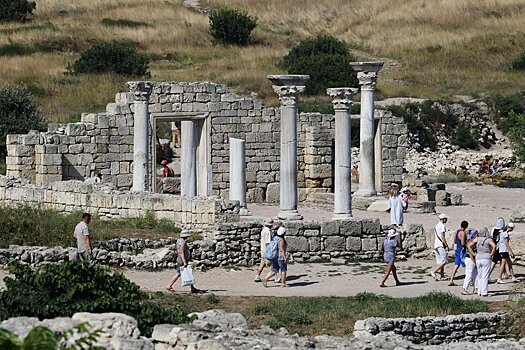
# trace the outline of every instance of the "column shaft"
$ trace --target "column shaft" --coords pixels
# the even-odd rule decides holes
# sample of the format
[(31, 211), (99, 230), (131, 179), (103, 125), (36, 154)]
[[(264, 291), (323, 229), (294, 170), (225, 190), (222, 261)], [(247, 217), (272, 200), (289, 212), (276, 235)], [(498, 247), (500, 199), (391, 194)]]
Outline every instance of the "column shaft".
[(375, 94), (373, 89), (363, 88), (361, 90), (361, 107), (360, 130), (360, 152), (359, 175), (359, 187), (358, 194), (362, 196), (372, 196), (376, 194), (375, 181), (375, 166), (374, 143), (374, 96)]
[(186, 196), (193, 197), (197, 196), (197, 139), (195, 122), (191, 121), (182, 121), (181, 124), (181, 195)]
[(343, 218), (352, 217), (351, 196), (351, 119), (348, 110), (335, 110), (335, 166), (334, 209), (334, 218)]
[(297, 121), (296, 117), (297, 113), (297, 108), (294, 104), (293, 106), (281, 106), (281, 119), (280, 160), (280, 210), (284, 213), (288, 212), (293, 213), (297, 212), (298, 197), (297, 182)]
[(229, 196), (230, 200), (238, 200), (240, 204), (240, 215), (250, 215), (249, 211), (247, 210), (246, 195), (246, 171), (245, 148), (245, 141), (240, 139), (231, 138), (229, 139), (230, 149), (230, 191)]

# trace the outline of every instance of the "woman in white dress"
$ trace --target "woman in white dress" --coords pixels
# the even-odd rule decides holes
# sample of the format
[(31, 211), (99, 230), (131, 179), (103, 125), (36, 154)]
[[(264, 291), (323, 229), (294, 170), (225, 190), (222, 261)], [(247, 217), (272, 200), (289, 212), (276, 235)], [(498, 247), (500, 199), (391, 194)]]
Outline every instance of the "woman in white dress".
[(399, 185), (395, 184), (391, 184), (389, 191), (389, 198), (388, 203), (390, 211), (391, 224), (399, 226), (403, 225), (404, 218), (403, 215), (403, 211), (404, 207), (403, 206), (404, 202), (399, 190)]

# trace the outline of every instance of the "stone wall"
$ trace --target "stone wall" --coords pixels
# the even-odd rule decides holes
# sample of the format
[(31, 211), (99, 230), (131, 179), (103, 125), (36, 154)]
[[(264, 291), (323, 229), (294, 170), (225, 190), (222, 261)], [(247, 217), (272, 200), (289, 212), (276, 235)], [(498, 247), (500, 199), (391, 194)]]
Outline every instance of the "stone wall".
[[(380, 249), (387, 230), (390, 226), (381, 226), (378, 219), (363, 219), (361, 220), (320, 222), (316, 221), (308, 221), (286, 222), (282, 223), (287, 229), (286, 239), (291, 261), (302, 262), (309, 262), (330, 261), (336, 263), (344, 263), (350, 259), (357, 258), (368, 259), (381, 257)], [(205, 232), (203, 241), (195, 242), (192, 257), (197, 264), (210, 267), (228, 265), (255, 265), (260, 259), (260, 232), (263, 224), (259, 222), (219, 223), (214, 232)], [(425, 237), (422, 225), (407, 225), (401, 235), (402, 250), (401, 254), (410, 255), (426, 249)], [(273, 228), (273, 234), (280, 223), (276, 222)]]
[(218, 222), (238, 221), (238, 207), (217, 197), (196, 197), (192, 198), (168, 194), (134, 193), (118, 191), (99, 184), (94, 185), (79, 181), (68, 181), (54, 182), (47, 186), (33, 185), (23, 180), (0, 176), (0, 201), (5, 205), (13, 206), (20, 205), (30, 205), (45, 209), (53, 209), (63, 212), (83, 211), (109, 219), (118, 218), (142, 217), (148, 212), (152, 212), (157, 219), (167, 219), (182, 225), (190, 224), (199, 227), (208, 227)]
[(376, 116), (380, 120), (379, 125), (381, 129), (381, 150), (382, 172), (381, 178), (382, 180), (382, 191), (387, 191), (391, 183), (401, 183), (404, 163), (408, 149), (408, 128), (403, 118), (393, 116), (391, 112), (377, 109)]
[[(461, 341), (454, 343), (432, 346), (416, 344), (397, 335), (389, 334), (360, 337), (338, 337), (322, 335), (316, 336), (302, 336), (291, 334), (284, 328), (274, 330), (267, 326), (263, 326), (257, 329), (249, 329), (246, 319), (239, 313), (229, 313), (219, 310), (210, 310), (205, 312), (195, 313), (196, 318), (191, 324), (160, 324), (155, 326), (151, 338), (142, 337), (137, 327), (137, 321), (131, 317), (123, 314), (113, 313), (94, 314), (90, 313), (76, 313), (70, 318), (64, 317), (39, 321), (37, 318), (23, 317), (11, 318), (0, 323), (0, 328), (11, 331), (23, 339), (34, 327), (43, 326), (48, 328), (58, 335), (63, 334), (83, 322), (87, 323), (92, 331), (97, 329), (101, 331), (96, 344), (110, 350), (127, 350), (132, 349), (143, 350), (198, 349), (230, 349), (247, 350), (258, 349), (262, 350), (283, 349), (295, 350), (312, 349), (378, 349), (393, 350), (402, 349), (427, 350), (462, 349), (481, 350), (522, 349), (525, 344), (523, 340), (517, 341), (500, 339), (495, 342), (484, 341), (474, 342)], [(475, 328), (469, 332), (476, 332)]]
[[(130, 190), (132, 183), (134, 94), (130, 93), (118, 93), (114, 103), (109, 103), (104, 113), (84, 113), (80, 123), (50, 124), (47, 132), (33, 131), (26, 135), (9, 135), (7, 139), (7, 176), (29, 179), (32, 183), (45, 185), (57, 181), (73, 179), (84, 180), (100, 172), (103, 183), (112, 183), (118, 190)], [(210, 127), (208, 136), (210, 145), (211, 194), (228, 198), (229, 184), (229, 137), (243, 139), (246, 143), (246, 164), (247, 198), (248, 202), (274, 201), (278, 192), (280, 160), (280, 110), (276, 108), (264, 108), (260, 100), (239, 96), (230, 92), (224, 85), (212, 83), (154, 83), (149, 102), (150, 113), (169, 112), (207, 112)], [(334, 116), (315, 113), (301, 113), (298, 119), (298, 187), (302, 190), (300, 199), (305, 200), (309, 192), (332, 190), (332, 179)], [(406, 138), (406, 126), (400, 118), (395, 118), (388, 112), (378, 111), (377, 116), (381, 118), (381, 131), (389, 134), (383, 136), (383, 183), (387, 184), (393, 181), (400, 181)]]
[(396, 319), (374, 318), (369, 318), (357, 321), (354, 327), (354, 336), (358, 338), (365, 338), (371, 336), (386, 336), (394, 334), (399, 335), (405, 339), (418, 344), (428, 344), (432, 345), (462, 341), (468, 341), (477, 342), (485, 340), (491, 340), (504, 337), (497, 334), (505, 318), (505, 313), (478, 313), (474, 314), (453, 315), (442, 317), (394, 318)]

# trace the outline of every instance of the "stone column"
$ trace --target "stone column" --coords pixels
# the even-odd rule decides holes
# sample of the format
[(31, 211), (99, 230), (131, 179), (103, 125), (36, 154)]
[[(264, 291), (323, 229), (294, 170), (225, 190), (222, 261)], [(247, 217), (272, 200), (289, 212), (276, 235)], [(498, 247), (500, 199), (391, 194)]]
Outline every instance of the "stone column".
[(143, 192), (148, 190), (148, 184), (149, 132), (149, 99), (152, 89), (152, 82), (147, 82), (138, 81), (127, 83), (129, 89), (134, 95), (134, 140), (133, 163), (133, 177), (132, 192)]
[(353, 69), (358, 72), (357, 75), (361, 88), (361, 104), (360, 127), (360, 151), (359, 174), (359, 189), (355, 195), (366, 197), (376, 195), (375, 180), (375, 171), (374, 138), (375, 134), (374, 129), (374, 103), (375, 87), (379, 70), (383, 67), (384, 62), (355, 62), (350, 64)]
[(231, 138), (229, 139), (230, 151), (230, 184), (229, 199), (239, 201), (240, 205), (240, 210), (239, 215), (244, 216), (251, 215), (247, 208), (246, 199), (246, 171), (245, 148), (245, 141), (240, 139)]
[(297, 209), (298, 201), (297, 176), (297, 106), (298, 96), (305, 88), (305, 84), (309, 77), (308, 75), (269, 75), (268, 78), (273, 84), (274, 91), (279, 95), (281, 116), (280, 145), (280, 211), (277, 218), (289, 220), (301, 220), (302, 218)]
[(343, 219), (348, 219), (352, 217), (351, 193), (351, 117), (352, 98), (359, 90), (356, 88), (329, 88), (326, 93), (331, 97), (335, 112), (335, 162), (334, 177), (335, 181), (334, 194), (334, 220)]
[(198, 141), (196, 123), (190, 120), (181, 122), (181, 195), (186, 196), (193, 197), (197, 196), (197, 149)]

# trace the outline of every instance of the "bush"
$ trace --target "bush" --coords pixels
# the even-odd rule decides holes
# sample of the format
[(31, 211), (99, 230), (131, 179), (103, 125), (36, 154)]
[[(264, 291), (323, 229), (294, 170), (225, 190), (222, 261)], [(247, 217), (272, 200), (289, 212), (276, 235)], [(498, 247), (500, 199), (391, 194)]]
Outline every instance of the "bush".
[(147, 295), (135, 284), (119, 273), (114, 272), (110, 273), (107, 268), (100, 266), (91, 267), (85, 262), (74, 261), (45, 266), (35, 271), (26, 266), (15, 263), (10, 265), (9, 270), (14, 277), (5, 277), (6, 290), (0, 293), (0, 316), (2, 320), (12, 317), (21, 316), (38, 317), (39, 319), (61, 317), (69, 317), (78, 312), (89, 312), (96, 313), (115, 312), (127, 314), (135, 318), (142, 334), (147, 336), (151, 334), (153, 325), (163, 323), (177, 324), (190, 321), (179, 306), (164, 308), (158, 304), (147, 300)]
[(354, 59), (351, 55), (345, 43), (331, 36), (321, 35), (314, 38), (308, 38), (303, 40), (288, 53), (283, 60), (283, 65), (287, 69), (289, 74), (309, 74), (310, 78), (306, 85), (305, 94), (309, 95), (322, 94), (326, 94), (326, 89), (330, 87), (351, 87), (358, 86), (358, 81), (355, 72), (351, 69), (349, 65)]
[(521, 70), (521, 71), (525, 70), (525, 53), (522, 53), (521, 55), (512, 62), (512, 69), (517, 70)]
[(451, 143), (460, 147), (461, 148), (466, 149), (479, 150), (479, 140), (478, 142), (479, 135), (474, 134), (468, 126), (463, 123), (459, 123), (455, 129), (452, 134)]
[(0, 22), (16, 22), (25, 21), (28, 15), (32, 14), (33, 11), (36, 7), (36, 3), (31, 1), (25, 0), (0, 0)]
[(0, 159), (2, 159), (7, 155), (6, 138), (7, 134), (24, 134), (28, 132), (32, 129), (41, 130), (45, 129), (44, 119), (40, 110), (33, 99), (27, 88), (23, 86), (7, 86), (0, 87)]
[(27, 55), (32, 53), (32, 50), (20, 44), (16, 43), (11, 43), (0, 46), (0, 56), (18, 56)]
[(99, 22), (102, 24), (109, 27), (127, 27), (132, 28), (145, 27), (149, 27), (150, 25), (144, 22), (135, 21), (123, 19), (116, 19), (116, 20), (108, 18), (104, 18)]
[(81, 56), (67, 69), (71, 73), (92, 73), (96, 74), (109, 73), (114, 73), (122, 75), (137, 76), (148, 76), (149, 56), (138, 53), (134, 47), (130, 43), (110, 42), (103, 42), (94, 45), (82, 53)]
[[(525, 113), (525, 92), (517, 93), (505, 95), (497, 95), (490, 97), (487, 101), (491, 108), (492, 112), (492, 117), (498, 128), (506, 135), (509, 131), (511, 126), (516, 124), (516, 120), (513, 119), (519, 114)], [(512, 111), (514, 114), (510, 115)]]
[(519, 114), (512, 112), (509, 115), (509, 119), (513, 121), (513, 123), (509, 130), (508, 135), (511, 142), (513, 146), (513, 152), (517, 159), (521, 162), (525, 162), (525, 114)]
[(245, 46), (251, 41), (251, 31), (257, 26), (257, 18), (250, 16), (247, 12), (231, 9), (219, 9), (217, 10), (211, 10), (209, 17), (210, 23), (209, 28), (209, 32), (212, 37), (212, 42), (220, 44), (231, 44)]

